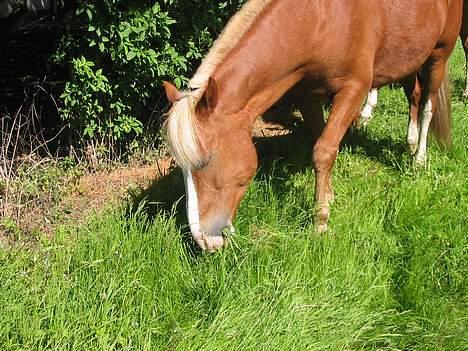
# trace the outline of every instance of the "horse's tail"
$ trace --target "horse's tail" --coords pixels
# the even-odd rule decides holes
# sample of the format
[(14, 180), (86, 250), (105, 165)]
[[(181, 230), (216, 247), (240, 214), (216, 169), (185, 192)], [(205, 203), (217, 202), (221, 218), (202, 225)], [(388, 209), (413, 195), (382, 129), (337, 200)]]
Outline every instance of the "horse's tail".
[(450, 148), (452, 144), (451, 131), (451, 94), (449, 80), (449, 73), (448, 62), (447, 62), (443, 79), (437, 95), (437, 104), (431, 123), (430, 127), (433, 134), (436, 138), (439, 144), (445, 148)]

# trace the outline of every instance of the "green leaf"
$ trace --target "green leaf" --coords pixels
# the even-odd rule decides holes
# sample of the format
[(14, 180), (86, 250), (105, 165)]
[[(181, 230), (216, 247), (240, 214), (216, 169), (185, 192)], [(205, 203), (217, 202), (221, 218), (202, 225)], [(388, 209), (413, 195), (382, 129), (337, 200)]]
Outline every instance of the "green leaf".
[(176, 85), (177, 89), (181, 89), (180, 88), (182, 84), (181, 78), (180, 77), (176, 77), (174, 80), (174, 84)]
[(89, 21), (91, 21), (93, 17), (91, 10), (89, 8), (85, 8), (87, 9), (85, 10), (88, 17)]
[(126, 54), (126, 58), (129, 62), (130, 61), (136, 56), (136, 52), (132, 50), (133, 51), (128, 51), (127, 56)]

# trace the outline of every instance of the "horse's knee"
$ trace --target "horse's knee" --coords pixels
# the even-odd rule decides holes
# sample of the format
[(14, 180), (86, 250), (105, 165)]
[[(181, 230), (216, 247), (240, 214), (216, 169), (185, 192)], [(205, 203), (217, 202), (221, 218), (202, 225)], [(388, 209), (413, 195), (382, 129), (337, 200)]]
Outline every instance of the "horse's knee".
[(335, 160), (337, 156), (338, 148), (325, 145), (319, 138), (313, 149), (313, 159), (314, 167), (316, 171), (323, 171), (331, 169)]

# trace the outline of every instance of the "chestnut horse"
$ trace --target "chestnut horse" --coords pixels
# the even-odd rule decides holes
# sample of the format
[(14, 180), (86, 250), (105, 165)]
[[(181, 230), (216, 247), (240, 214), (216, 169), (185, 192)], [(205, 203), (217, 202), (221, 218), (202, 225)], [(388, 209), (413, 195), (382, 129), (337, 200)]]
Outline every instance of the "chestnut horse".
[[(320, 233), (328, 229), (329, 203), (333, 195), (330, 178), (340, 143), (349, 126), (358, 118), (363, 101), (371, 88), (377, 88), (419, 73), (422, 114), (417, 157), (425, 160), (425, 146), (428, 126), (433, 115), (443, 123), (444, 114), (437, 113), (438, 92), (444, 77), (446, 62), (454, 47), (461, 25), (462, 0), (371, 0), (365, 1), (249, 0), (230, 21), (191, 80), (187, 91), (178, 91), (172, 83), (164, 82), (168, 99), (173, 103), (165, 125), (167, 140), (171, 151), (184, 173), (187, 197), (187, 214), (192, 235), (202, 249), (213, 251), (223, 246), (226, 241), (223, 235), (225, 229), (230, 228), (241, 200), (257, 169), (257, 155), (252, 140), (252, 130), (255, 119), (292, 88), (305, 119), (309, 120), (316, 139), (313, 148), (313, 162), (315, 173), (315, 226)], [(332, 107), (326, 125), (316, 99), (331, 99)]]

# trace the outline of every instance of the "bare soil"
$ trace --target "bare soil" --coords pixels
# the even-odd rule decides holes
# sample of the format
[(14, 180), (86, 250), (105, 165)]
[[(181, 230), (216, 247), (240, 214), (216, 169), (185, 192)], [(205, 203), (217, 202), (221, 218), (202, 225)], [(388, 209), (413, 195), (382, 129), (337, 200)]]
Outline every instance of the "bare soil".
[(159, 178), (169, 173), (170, 169), (176, 166), (173, 159), (168, 157), (158, 160), (154, 165), (136, 166), (129, 166), (118, 168), (110, 172), (99, 172), (85, 175), (81, 177), (73, 192), (64, 200), (64, 204), (70, 211), (70, 219), (78, 220), (85, 219), (91, 214), (99, 211), (109, 205), (126, 199), (130, 193), (140, 192), (150, 186), (150, 184)]

